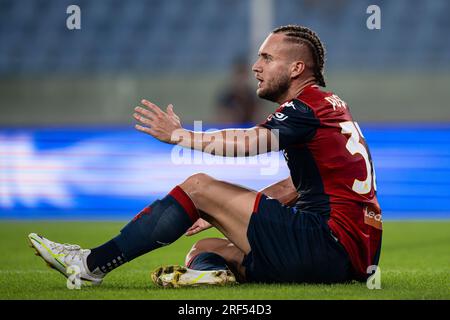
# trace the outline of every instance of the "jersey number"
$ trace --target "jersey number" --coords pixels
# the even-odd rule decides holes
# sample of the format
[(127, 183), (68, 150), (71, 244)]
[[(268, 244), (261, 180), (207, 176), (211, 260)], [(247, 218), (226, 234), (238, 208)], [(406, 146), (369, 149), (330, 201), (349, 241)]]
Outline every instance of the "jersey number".
[(367, 178), (363, 181), (355, 179), (353, 183), (352, 190), (359, 194), (366, 194), (370, 192), (372, 183), (372, 171), (373, 172), (373, 180), (374, 190), (376, 190), (375, 171), (372, 170), (372, 167), (366, 147), (360, 142), (361, 137), (365, 138), (364, 137), (359, 126), (356, 122), (347, 121), (339, 124), (342, 128), (341, 133), (346, 134), (350, 134), (350, 137), (346, 145), (347, 150), (353, 155), (360, 154), (363, 158), (365, 162), (366, 166), (367, 174)]

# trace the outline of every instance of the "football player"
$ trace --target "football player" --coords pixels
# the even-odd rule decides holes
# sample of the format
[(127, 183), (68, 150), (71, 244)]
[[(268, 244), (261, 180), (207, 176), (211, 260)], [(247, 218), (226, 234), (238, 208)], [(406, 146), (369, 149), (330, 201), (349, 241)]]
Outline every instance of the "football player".
[[(336, 283), (368, 279), (368, 267), (378, 264), (381, 245), (382, 226), (381, 211), (377, 201), (375, 173), (369, 149), (359, 126), (353, 119), (347, 104), (338, 95), (323, 90), (325, 53), (324, 46), (315, 32), (303, 26), (290, 25), (277, 28), (271, 32), (260, 47), (257, 59), (252, 69), (258, 82), (257, 95), (280, 105), (264, 122), (250, 129), (230, 129), (213, 132), (193, 132), (184, 129), (170, 104), (165, 111), (147, 100), (141, 100), (142, 105), (135, 108), (136, 129), (164, 142), (224, 156), (250, 156), (265, 152), (282, 150), (290, 171), (290, 176), (258, 192), (199, 173), (191, 176), (174, 188), (163, 198), (154, 202), (137, 214), (114, 238), (95, 248), (83, 249), (78, 246), (56, 243), (34, 233), (28, 235), (32, 245), (48, 264), (67, 276), (67, 267), (75, 265), (81, 269), (81, 280), (98, 284), (113, 269), (142, 255), (173, 242), (184, 234), (191, 235), (211, 227), (217, 228), (226, 237), (203, 239), (196, 243), (186, 257), (186, 266), (161, 266), (152, 275), (154, 282), (163, 286), (184, 286), (246, 282)], [(239, 133), (244, 139), (234, 139)], [(209, 147), (212, 140), (216, 148)]]

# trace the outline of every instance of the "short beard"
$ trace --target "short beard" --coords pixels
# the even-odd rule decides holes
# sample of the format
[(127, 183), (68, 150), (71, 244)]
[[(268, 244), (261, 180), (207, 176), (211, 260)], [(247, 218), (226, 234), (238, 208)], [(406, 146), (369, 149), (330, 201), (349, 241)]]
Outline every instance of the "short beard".
[(288, 75), (282, 75), (273, 85), (262, 92), (259, 92), (258, 95), (260, 98), (274, 102), (279, 102), (282, 96), (286, 93), (290, 86), (290, 79)]

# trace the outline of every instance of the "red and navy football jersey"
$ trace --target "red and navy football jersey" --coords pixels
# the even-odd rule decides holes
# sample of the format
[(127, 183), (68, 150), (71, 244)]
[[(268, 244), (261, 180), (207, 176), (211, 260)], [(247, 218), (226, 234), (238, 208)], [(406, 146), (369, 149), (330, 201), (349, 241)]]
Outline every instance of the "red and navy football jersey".
[(279, 148), (283, 151), (294, 185), (300, 195), (295, 205), (300, 212), (312, 212), (329, 217), (328, 224), (333, 233), (339, 240), (346, 250), (352, 263), (357, 279), (367, 279), (367, 267), (378, 264), (381, 241), (382, 227), (381, 210), (377, 202), (375, 172), (370, 153), (361, 130), (352, 117), (346, 103), (333, 93), (321, 91), (318, 86), (312, 85), (305, 88), (298, 97), (281, 105), (262, 125), (279, 135)]

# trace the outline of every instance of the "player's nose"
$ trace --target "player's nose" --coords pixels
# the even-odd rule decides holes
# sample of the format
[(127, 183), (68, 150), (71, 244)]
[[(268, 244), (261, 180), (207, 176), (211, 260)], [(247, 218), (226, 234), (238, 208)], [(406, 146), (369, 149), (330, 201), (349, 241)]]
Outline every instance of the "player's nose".
[(258, 67), (256, 68), (252, 68), (253, 73), (254, 71), (255, 76), (256, 76), (261, 73), (262, 73), (262, 68)]
[(256, 73), (260, 73), (262, 72), (262, 68), (261, 67), (258, 63), (258, 61), (257, 61), (253, 64), (252, 69), (252, 71)]

